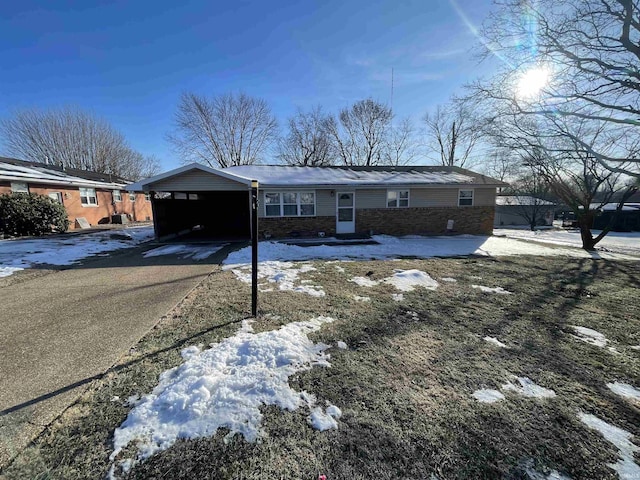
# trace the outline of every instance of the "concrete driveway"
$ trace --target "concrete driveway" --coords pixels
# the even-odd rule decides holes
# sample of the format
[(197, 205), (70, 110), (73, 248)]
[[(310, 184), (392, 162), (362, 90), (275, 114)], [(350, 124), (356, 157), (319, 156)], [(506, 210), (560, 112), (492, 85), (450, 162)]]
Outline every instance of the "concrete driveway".
[(0, 468), (81, 395), (91, 382), (107, 370), (195, 286), (206, 277), (225, 255), (228, 247), (205, 259), (184, 258), (179, 253), (144, 258), (142, 253), (158, 245), (148, 245), (117, 252), (105, 257), (89, 259), (80, 266), (41, 275), (27, 273), (0, 289)]

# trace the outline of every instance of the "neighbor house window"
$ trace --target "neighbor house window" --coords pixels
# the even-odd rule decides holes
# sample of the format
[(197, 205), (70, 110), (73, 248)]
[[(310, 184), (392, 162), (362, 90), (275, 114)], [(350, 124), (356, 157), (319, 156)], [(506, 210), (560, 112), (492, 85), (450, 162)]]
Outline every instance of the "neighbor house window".
[(388, 190), (387, 193), (387, 207), (391, 208), (404, 207), (409, 207), (409, 190)]
[(146, 201), (150, 201), (151, 199), (151, 194), (149, 193), (145, 193), (145, 199)]
[(96, 193), (94, 188), (79, 188), (80, 194), (81, 202), (83, 206), (97, 205), (97, 200)]
[(121, 191), (119, 190), (113, 190), (112, 193), (113, 198), (114, 202), (121, 202), (122, 200)]
[(133, 202), (136, 200), (136, 194), (133, 192), (129, 192), (129, 200)]
[(295, 216), (315, 216), (315, 192), (265, 192), (265, 216), (270, 217)]
[(459, 194), (458, 205), (461, 206), (472, 206), (473, 204), (474, 190), (459, 190)]
[(28, 184), (23, 182), (11, 182), (11, 191), (14, 193), (29, 193)]
[(58, 203), (62, 204), (63, 202), (63, 197), (61, 192), (50, 192), (47, 196)]

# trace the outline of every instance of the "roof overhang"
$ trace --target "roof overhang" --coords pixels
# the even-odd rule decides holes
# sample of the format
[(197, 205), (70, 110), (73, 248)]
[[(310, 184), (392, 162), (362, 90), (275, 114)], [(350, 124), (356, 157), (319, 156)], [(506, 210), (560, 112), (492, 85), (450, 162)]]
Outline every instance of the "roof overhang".
[(143, 191), (147, 192), (152, 190), (152, 184), (175, 177), (192, 170), (198, 170), (207, 173), (219, 176), (223, 178), (243, 184), (250, 188), (252, 179), (251, 179), (210, 167), (197, 163), (193, 163), (186, 165), (140, 181), (127, 185), (125, 188), (130, 191)]

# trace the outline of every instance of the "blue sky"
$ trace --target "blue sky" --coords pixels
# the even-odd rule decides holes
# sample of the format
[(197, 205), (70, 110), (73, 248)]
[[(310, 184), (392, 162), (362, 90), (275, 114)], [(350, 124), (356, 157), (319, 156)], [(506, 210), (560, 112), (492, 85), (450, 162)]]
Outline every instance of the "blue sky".
[(455, 0), (253, 1), (67, 1), (37, 2), (22, 0), (0, 5), (0, 118), (8, 115), (13, 108), (76, 105), (104, 117), (125, 135), (133, 147), (143, 153), (157, 155), (165, 170), (180, 165), (164, 138), (170, 130), (179, 95), (185, 91), (209, 94), (241, 91), (267, 100), (282, 125), (298, 106), (304, 109), (319, 104), (332, 113), (358, 100), (370, 96), (385, 103), (390, 101), (392, 67), (394, 71), (393, 109), (399, 117), (410, 115), (417, 121), (426, 111), (445, 100), (488, 67), (478, 64), (470, 51), (478, 42), (467, 23), (479, 25), (490, 10), (490, 0)]

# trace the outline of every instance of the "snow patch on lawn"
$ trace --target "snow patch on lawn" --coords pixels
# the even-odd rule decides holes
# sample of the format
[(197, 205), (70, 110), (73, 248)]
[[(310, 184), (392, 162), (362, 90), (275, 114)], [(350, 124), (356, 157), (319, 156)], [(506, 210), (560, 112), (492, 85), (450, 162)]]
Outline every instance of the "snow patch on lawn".
[(482, 292), (489, 293), (504, 294), (509, 295), (513, 293), (509, 291), (508, 291), (501, 287), (490, 287), (479, 285), (472, 284), (472, 288), (481, 290)]
[(362, 296), (354, 295), (353, 299), (359, 302), (368, 302), (372, 299), (370, 297), (366, 296)]
[[(289, 387), (288, 378), (299, 372), (308, 370), (315, 366), (329, 366), (329, 356), (324, 352), (330, 346), (320, 343), (314, 344), (307, 335), (318, 330), (323, 324), (334, 321), (329, 317), (318, 317), (305, 322), (290, 323), (274, 331), (254, 333), (249, 322), (245, 322), (237, 333), (203, 351), (196, 347), (188, 347), (182, 351), (184, 363), (161, 374), (158, 384), (151, 393), (142, 398), (114, 434), (114, 451), (110, 457), (113, 462), (124, 447), (134, 443), (138, 447), (135, 462), (142, 461), (157, 452), (168, 448), (180, 438), (198, 438), (214, 435), (219, 428), (226, 427), (234, 434), (241, 434), (248, 442), (254, 442), (262, 435), (260, 407), (271, 404), (292, 411), (304, 406), (314, 407), (315, 397), (307, 392), (298, 392)], [(319, 413), (315, 415), (317, 425), (326, 428), (328, 420)], [(117, 465), (126, 473), (126, 466), (121, 459)], [(331, 410), (325, 414), (335, 422)]]
[[(271, 241), (259, 242), (259, 261), (281, 261), (328, 260), (381, 260), (405, 257), (428, 258), (467, 255), (494, 256), (529, 255), (554, 256), (563, 256), (581, 258), (593, 258), (592, 254), (579, 248), (549, 246), (501, 237), (465, 235), (440, 237), (428, 237), (416, 236), (396, 237), (384, 235), (372, 236), (376, 244), (360, 245), (328, 245), (300, 246)], [(251, 247), (246, 247), (230, 254), (224, 264), (251, 264)], [(626, 259), (637, 260), (637, 258), (603, 252), (599, 252), (598, 257), (606, 259)]]
[[(316, 270), (311, 264), (299, 264), (291, 262), (273, 261), (268, 261), (259, 263), (258, 274), (258, 279), (266, 279), (267, 284), (261, 284), (261, 292), (267, 292), (272, 290), (264, 287), (270, 284), (276, 284), (279, 290), (285, 290), (308, 294), (309, 295), (319, 297), (325, 296), (325, 293), (321, 286), (309, 284), (310, 280), (300, 280), (298, 275)], [(251, 265), (243, 265), (227, 265), (222, 268), (225, 270), (230, 270), (235, 274), (237, 278), (245, 283), (251, 284)]]
[(348, 347), (346, 343), (341, 341), (338, 341), (337, 343), (337, 347), (340, 349), (347, 349)]
[(472, 395), (477, 400), (482, 403), (494, 403), (505, 399), (505, 397), (500, 391), (492, 389), (480, 389), (473, 392)]
[(323, 431), (334, 428), (337, 429), (338, 425), (336, 419), (340, 418), (342, 414), (341, 410), (338, 407), (331, 405), (323, 412), (321, 408), (319, 407), (314, 408), (308, 418), (308, 421), (316, 430)]
[(404, 300), (404, 296), (402, 293), (398, 294), (394, 293), (392, 294), (391, 295), (393, 300), (396, 301), (402, 301)]
[(494, 337), (486, 336), (482, 339), (498, 347), (503, 348), (509, 348), (507, 345), (501, 342), (496, 338)]
[(533, 459), (528, 459), (524, 464), (524, 468), (525, 472), (530, 480), (571, 480), (571, 477), (566, 476), (555, 470), (550, 470), (549, 473), (542, 473), (538, 471), (534, 468), (534, 463), (535, 463)]
[(443, 277), (442, 276), (441, 281), (446, 282), (453, 283), (457, 283), (457, 280), (455, 278), (449, 277)]
[(402, 270), (396, 269), (394, 275), (383, 280), (386, 283), (393, 285), (397, 290), (404, 291), (413, 291), (417, 287), (422, 287), (431, 290), (436, 290), (439, 285), (434, 279), (424, 272), (416, 269), (406, 270)]
[(578, 326), (571, 326), (578, 335), (574, 337), (582, 341), (587, 343), (598, 347), (603, 348), (607, 345), (608, 339), (601, 333), (595, 330), (589, 328)]
[(612, 383), (607, 383), (607, 387), (613, 392), (625, 398), (629, 398), (635, 400), (640, 400), (640, 390), (627, 383), (616, 382)]
[(195, 260), (203, 260), (214, 254), (226, 246), (225, 244), (221, 245), (200, 245), (178, 244), (173, 245), (168, 245), (160, 247), (144, 252), (144, 258), (155, 257), (167, 255), (177, 255), (181, 258), (192, 258)]
[(62, 235), (50, 237), (8, 240), (0, 240), (0, 277), (6, 277), (20, 270), (31, 268), (36, 265), (46, 264), (59, 266), (70, 265), (90, 256), (125, 248), (130, 248), (153, 238), (154, 234), (153, 227), (130, 227), (122, 229), (101, 231), (103, 232), (72, 235)]
[(352, 277), (349, 281), (353, 282), (362, 287), (371, 287), (375, 286), (379, 284), (379, 281), (369, 279), (368, 277), (363, 277), (357, 276), (359, 277)]
[(24, 270), (25, 269), (21, 267), (17, 267), (1, 266), (0, 264), (0, 278), (9, 276), (20, 270)]
[(502, 385), (501, 389), (503, 390), (512, 391), (522, 396), (536, 398), (552, 398), (556, 396), (554, 391), (543, 387), (534, 383), (533, 381), (526, 377), (516, 377), (516, 380), (520, 383), (519, 387), (510, 382)]
[(631, 441), (634, 435), (622, 429), (608, 423), (593, 415), (580, 412), (577, 417), (586, 425), (602, 434), (604, 438), (615, 446), (619, 451), (619, 460), (614, 464), (608, 464), (608, 466), (618, 473), (619, 478), (631, 480), (640, 478), (640, 467), (635, 463), (634, 454), (640, 451), (640, 448)]

